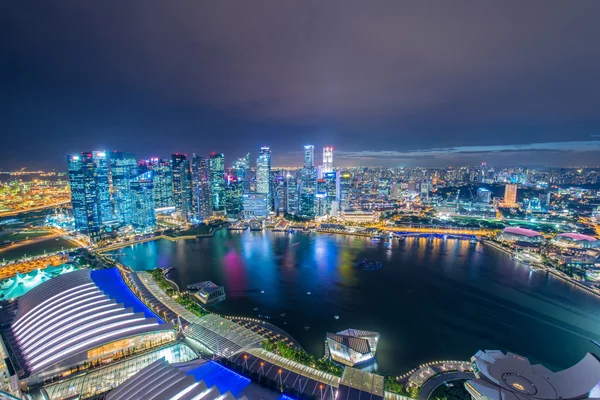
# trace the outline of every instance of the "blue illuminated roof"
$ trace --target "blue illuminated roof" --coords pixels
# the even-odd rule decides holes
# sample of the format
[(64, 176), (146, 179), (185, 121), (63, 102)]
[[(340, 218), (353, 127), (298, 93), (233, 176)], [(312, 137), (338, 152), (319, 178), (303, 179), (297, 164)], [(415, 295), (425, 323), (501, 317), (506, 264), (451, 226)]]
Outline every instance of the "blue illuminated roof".
[(204, 380), (208, 388), (217, 385), (219, 392), (224, 393), (228, 391), (237, 397), (241, 393), (244, 388), (250, 384), (250, 380), (247, 378), (232, 371), (213, 361), (211, 361), (186, 372), (187, 375), (193, 375), (197, 382), (198, 381)]
[(90, 276), (98, 288), (111, 298), (116, 300), (117, 303), (122, 303), (125, 308), (132, 308), (136, 312), (142, 312), (148, 318), (157, 318), (159, 325), (165, 322), (153, 312), (137, 297), (136, 297), (123, 280), (117, 268), (106, 269), (94, 270), (90, 272)]

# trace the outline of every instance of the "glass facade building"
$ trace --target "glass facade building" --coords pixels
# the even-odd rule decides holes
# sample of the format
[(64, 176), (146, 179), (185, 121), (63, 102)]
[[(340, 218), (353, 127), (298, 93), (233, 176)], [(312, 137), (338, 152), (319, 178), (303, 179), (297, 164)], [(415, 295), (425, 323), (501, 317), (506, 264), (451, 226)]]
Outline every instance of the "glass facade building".
[(211, 217), (212, 215), (212, 200), (210, 182), (210, 171), (208, 159), (193, 153), (192, 162), (192, 169), (191, 173), (192, 177), (193, 219), (198, 222), (202, 221)]
[(138, 174), (138, 166), (134, 153), (117, 152), (109, 153), (111, 171), (113, 198), (116, 219), (122, 224), (128, 225), (133, 222), (134, 210), (134, 195), (131, 186), (132, 182)]
[(100, 223), (108, 222), (114, 220), (114, 215), (112, 209), (109, 175), (109, 166), (107, 153), (104, 151), (94, 151), (92, 155), (95, 167), (96, 186), (98, 207), (98, 211)]
[(92, 243), (100, 238), (100, 219), (98, 197), (97, 172), (92, 152), (85, 152), (78, 155), (68, 155), (68, 163), (69, 177), (71, 189), (71, 201), (76, 230), (89, 236)]
[(210, 184), (212, 199), (212, 207), (214, 212), (224, 214), (226, 205), (225, 196), (224, 162), (224, 155), (220, 153), (212, 153), (209, 158), (210, 180)]
[(243, 204), (243, 215), (244, 219), (256, 219), (265, 218), (268, 216), (266, 195), (257, 193), (245, 193), (242, 198)]
[(148, 171), (132, 180), (131, 185), (133, 209), (132, 221), (131, 222), (134, 228), (139, 231), (145, 231), (152, 230), (156, 225), (156, 220), (154, 196), (153, 171)]
[(243, 181), (239, 180), (234, 176), (228, 175), (225, 180), (226, 184), (225, 188), (226, 198), (226, 212), (227, 218), (232, 219), (238, 219), (242, 214), (243, 205), (244, 183)]
[(191, 180), (189, 164), (186, 155), (178, 154), (173, 154), (171, 161), (173, 185), (173, 196), (175, 209), (178, 214), (180, 219), (186, 221), (190, 219), (192, 211), (191, 190)]
[(268, 206), (270, 212), (271, 210), (271, 204), (273, 200), (273, 194), (271, 182), (271, 151), (269, 147), (262, 147), (259, 156), (257, 160), (256, 175), (256, 192), (265, 194), (268, 201)]

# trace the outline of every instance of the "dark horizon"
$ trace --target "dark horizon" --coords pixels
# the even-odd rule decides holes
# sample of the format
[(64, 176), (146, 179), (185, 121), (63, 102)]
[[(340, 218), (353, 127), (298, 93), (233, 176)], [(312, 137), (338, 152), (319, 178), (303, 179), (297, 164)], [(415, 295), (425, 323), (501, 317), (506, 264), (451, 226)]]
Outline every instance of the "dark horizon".
[(128, 151), (140, 158), (152, 156), (166, 157), (173, 152), (207, 154), (213, 151), (225, 153), (226, 164), (250, 151), (253, 164), (261, 145), (271, 146), (274, 166), (301, 165), (303, 144), (314, 144), (317, 164), (322, 146), (335, 146), (334, 162), (339, 166), (430, 167), (476, 165), (484, 161), (491, 165), (543, 165), (558, 167), (596, 165), (600, 154), (600, 48), (592, 42), (600, 33), (596, 17), (600, 12), (600, 1), (507, 1), (501, 5), (469, 1), (416, 3), (343, 1), (286, 3), (264, 0), (260, 4), (234, 1), (196, 3), (145, 1), (92, 3), (69, 0), (43, 3), (10, 2), (0, 5), (2, 23), (2, 70), (0, 170), (37, 169), (66, 170), (66, 154), (97, 149)]

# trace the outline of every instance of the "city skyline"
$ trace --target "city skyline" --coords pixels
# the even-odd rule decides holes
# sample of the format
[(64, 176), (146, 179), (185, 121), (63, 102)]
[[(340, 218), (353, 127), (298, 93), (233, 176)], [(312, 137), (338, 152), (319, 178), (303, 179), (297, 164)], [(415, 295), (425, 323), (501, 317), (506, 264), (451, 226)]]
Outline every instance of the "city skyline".
[[(222, 3), (172, 6), (132, 2), (127, 5), (92, 4), (70, 1), (31, 9), (18, 2), (3, 6), (5, 34), (0, 44), (7, 57), (2, 78), (3, 87), (1, 169), (62, 168), (62, 155), (83, 149), (102, 148), (165, 156), (175, 151), (203, 154), (218, 151), (235, 158), (245, 155), (240, 149), (252, 149), (267, 143), (273, 150), (273, 166), (284, 165), (304, 143), (336, 146), (336, 163), (341, 166), (464, 165), (486, 161), (491, 165), (529, 164), (558, 166), (594, 164), (599, 152), (600, 119), (595, 105), (599, 92), (600, 51), (585, 40), (600, 34), (595, 18), (600, 4), (594, 1), (564, 2), (512, 1), (501, 9), (491, 4), (464, 2), (460, 5), (439, 3), (434, 14), (424, 3), (400, 4), (394, 2), (338, 4), (266, 2), (263, 13), (244, 3), (232, 8)], [(35, 156), (24, 160), (21, 154), (33, 151)]]

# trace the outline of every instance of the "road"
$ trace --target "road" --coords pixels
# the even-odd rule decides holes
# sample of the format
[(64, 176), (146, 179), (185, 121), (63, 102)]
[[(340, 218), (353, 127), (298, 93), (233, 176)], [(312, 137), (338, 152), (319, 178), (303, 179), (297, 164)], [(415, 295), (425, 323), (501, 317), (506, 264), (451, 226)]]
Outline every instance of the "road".
[(431, 379), (427, 380), (420, 390), (418, 400), (428, 400), (432, 393), (441, 385), (447, 382), (455, 381), (456, 380), (472, 379), (476, 378), (472, 372), (457, 372), (450, 372), (437, 375)]

